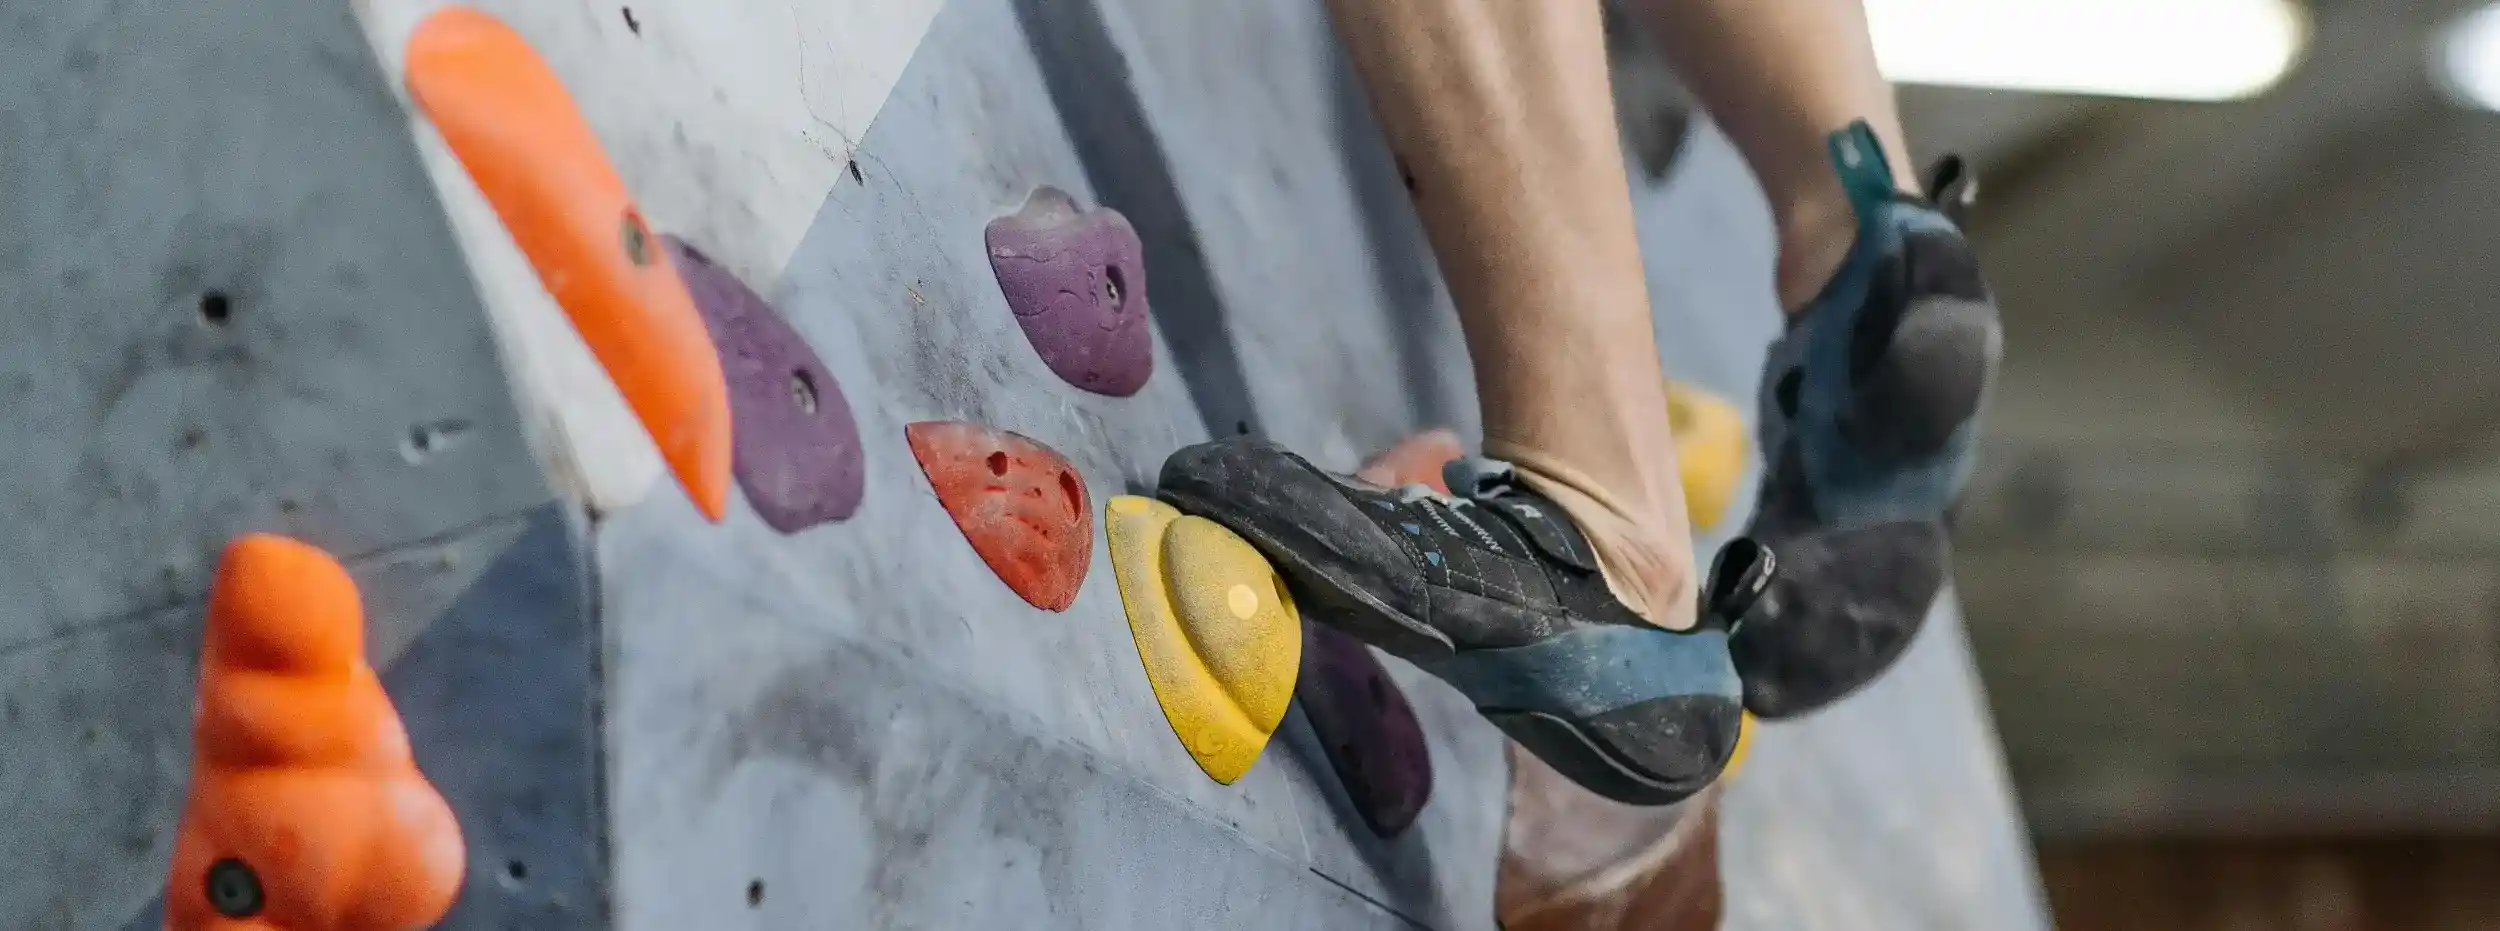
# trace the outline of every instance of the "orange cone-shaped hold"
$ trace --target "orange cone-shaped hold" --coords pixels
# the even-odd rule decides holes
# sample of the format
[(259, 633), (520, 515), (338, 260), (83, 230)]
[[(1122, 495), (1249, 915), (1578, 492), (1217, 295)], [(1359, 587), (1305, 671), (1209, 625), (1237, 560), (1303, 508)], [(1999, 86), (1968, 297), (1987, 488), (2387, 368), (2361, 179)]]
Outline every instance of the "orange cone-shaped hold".
[(407, 45), (406, 81), (414, 100), (432, 121), (651, 436), (669, 466), (703, 513), (717, 523), (724, 512), (732, 472), (731, 415), (723, 372), (692, 299), (566, 90), (526, 41), (500, 21), (474, 9), (454, 5), (431, 14), (417, 26)]
[(313, 547), (282, 537), (251, 535), (234, 540), (224, 555), (209, 602), (197, 710), (193, 772), (167, 890), (167, 927), (173, 931), (394, 931), (427, 927), (440, 920), (454, 902), (466, 866), (463, 839), (451, 809), (416, 767), (404, 727), (364, 655), (363, 616), (355, 584), (336, 561)]

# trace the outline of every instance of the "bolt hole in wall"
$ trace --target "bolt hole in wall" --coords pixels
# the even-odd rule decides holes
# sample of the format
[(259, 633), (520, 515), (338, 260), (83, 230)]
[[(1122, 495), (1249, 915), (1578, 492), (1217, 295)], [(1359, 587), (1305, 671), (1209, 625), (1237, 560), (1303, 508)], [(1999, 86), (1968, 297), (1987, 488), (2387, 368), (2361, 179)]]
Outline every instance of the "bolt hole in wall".
[(641, 27), (633, 11), (628, 7), (620, 7), (623, 21), (631, 33), (637, 36), (641, 35)]
[(229, 321), (232, 311), (231, 301), (228, 295), (221, 291), (212, 290), (203, 293), (198, 300), (198, 312), (203, 321), (213, 326), (223, 326)]
[(1006, 475), (1008, 464), (1008, 455), (1004, 452), (993, 452), (986, 457), (986, 466), (993, 476), (1002, 477)]
[(763, 882), (759, 879), (750, 882), (746, 887), (745, 893), (747, 904), (752, 908), (759, 907), (764, 898), (765, 887)]
[(1118, 266), (1112, 265), (1105, 268), (1105, 281), (1104, 290), (1106, 300), (1116, 312), (1119, 307), (1125, 288), (1124, 274)]
[(527, 864), (519, 860), (509, 860), (504, 867), (504, 879), (508, 885), (517, 886), (527, 881), (529, 872)]
[(401, 443), (402, 458), (412, 465), (421, 464), (435, 454), (450, 449), (462, 439), (470, 427), (469, 422), (456, 418), (452, 418), (433, 422), (414, 424), (407, 431)]

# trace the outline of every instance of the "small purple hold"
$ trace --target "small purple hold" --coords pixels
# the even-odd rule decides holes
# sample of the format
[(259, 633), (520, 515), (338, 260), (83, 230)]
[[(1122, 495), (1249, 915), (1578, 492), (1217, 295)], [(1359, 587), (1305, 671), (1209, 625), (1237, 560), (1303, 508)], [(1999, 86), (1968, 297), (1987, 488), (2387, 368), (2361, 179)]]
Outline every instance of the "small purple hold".
[(1430, 797), (1432, 782), (1430, 757), (1422, 727), (1407, 699), (1372, 652), (1356, 639), (1318, 623), (1306, 622), (1301, 674), (1296, 696), (1357, 812), (1378, 836), (1394, 837), (1411, 826)]
[(984, 234), (989, 257), (1007, 303), (1039, 356), (1052, 371), (1079, 388), (1109, 396), (1128, 397), (1141, 389), (1152, 373), (1152, 345), (1142, 247), (1131, 223), (1114, 209), (1080, 210), (1068, 195), (1052, 187), (1038, 188), (1017, 213), (991, 221)]
[(758, 294), (695, 247), (672, 235), (662, 237), (719, 354), (729, 390), (734, 424), (733, 472), (750, 504), (767, 525), (787, 535), (824, 522), (844, 520), (856, 511), (864, 494), (864, 466), (860, 438), (854, 417), (837, 382), (798, 332)]

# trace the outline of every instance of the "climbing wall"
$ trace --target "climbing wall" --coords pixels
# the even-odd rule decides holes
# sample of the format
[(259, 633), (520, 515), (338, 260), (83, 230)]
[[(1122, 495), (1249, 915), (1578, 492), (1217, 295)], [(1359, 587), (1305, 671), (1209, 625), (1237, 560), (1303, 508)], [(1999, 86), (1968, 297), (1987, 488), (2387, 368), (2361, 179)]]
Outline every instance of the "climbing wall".
[[(194, 749), (194, 726), (242, 700), (201, 692), (204, 644), (254, 624), (253, 584), (295, 598), (228, 543), (250, 530), (285, 535), (339, 560), (365, 623), (363, 650), (463, 851), (445, 928), (1489, 928), (1508, 777), (1501, 737), (1437, 681), (1298, 628), (1256, 569), (1129, 504), (1171, 449), (1217, 434), (1262, 432), (1341, 469), (1425, 426), (1476, 431), (1457, 327), (1382, 146), (1315, 4), (1294, 0), (1206, 5), (1127, 0), (480, 2), (478, 17), (426, 0), (271, 0), (218, 4), (55, 0), (1, 17), (0, 144), (0, 299), (21, 321), (0, 349), (0, 504), (0, 926), (143, 929), (233, 890), (167, 871), (222, 835), (209, 813), (261, 763)], [(1724, 815), (1731, 928), (2011, 928), (2044, 925), (1957, 624), (1939, 623), (1886, 684), (1820, 718), (1766, 729)], [(1665, 353), (1679, 377), (1743, 398), (1769, 331), (1768, 296), (1723, 269), (1767, 264), (1767, 236), (1740, 169), (1705, 131), (1678, 176), (1640, 196)], [(1171, 584), (1164, 615), (1138, 610), (1150, 582), (1122, 534), (1167, 541), (1206, 585)], [(1358, 701), (1383, 668), (1412, 723)], [(1226, 655), (1199, 620), (1226, 610), (1248, 639)], [(1420, 752), (1349, 757), (1349, 733)], [(1191, 678), (1172, 649), (1194, 651), (1219, 688)], [(249, 663), (211, 649), (210, 682)]]

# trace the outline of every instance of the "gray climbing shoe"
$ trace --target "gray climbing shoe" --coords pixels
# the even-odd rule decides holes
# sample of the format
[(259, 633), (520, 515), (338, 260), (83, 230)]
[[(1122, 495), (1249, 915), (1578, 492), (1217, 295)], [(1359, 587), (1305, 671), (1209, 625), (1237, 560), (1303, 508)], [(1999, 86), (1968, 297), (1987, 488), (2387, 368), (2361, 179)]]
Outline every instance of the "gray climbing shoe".
[[(1732, 632), (1730, 644), (1749, 710), (1764, 718), (1790, 717), (1822, 707), (1861, 688), (1891, 666), (1914, 638), (1947, 576), (1950, 552), (1943, 517), (1971, 473), (1977, 429), (2002, 350), (1998, 312), (1963, 233), (1937, 204), (1900, 194), (1871, 129), (1862, 121), (1832, 137), (1833, 159), (1860, 217), (1859, 238), (1830, 284), (1771, 349), (1760, 399), (1760, 428), (1768, 475), (1748, 534), (1779, 553), (1782, 571), (1753, 617)], [(1958, 203), (1964, 186), (1956, 161), (1933, 186), (1941, 202)]]
[(1257, 439), (1234, 437), (1179, 450), (1164, 464), (1158, 495), (1179, 509), (1222, 524), (1254, 544), (1277, 564), (1307, 616), (1406, 659), (1455, 686), (1498, 726), (1557, 770), (1601, 795), (1632, 804), (1669, 804), (1713, 782), (1733, 751), (1740, 731), (1739, 683), (1727, 647), (1727, 630), (1751, 607), (1773, 575), (1769, 551), (1741, 539), (1723, 551), (1703, 592), (1702, 624), (1678, 633), (1647, 624), (1610, 594), (1587, 540), (1557, 506), (1515, 482), (1507, 465), (1462, 459), (1447, 469), (1454, 495), (1417, 485), (1393, 490), (1323, 471), (1281, 448)]

